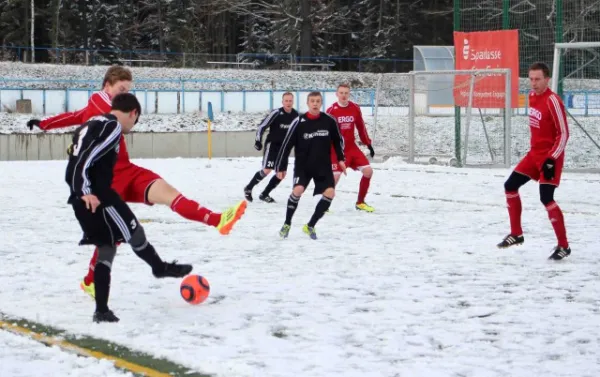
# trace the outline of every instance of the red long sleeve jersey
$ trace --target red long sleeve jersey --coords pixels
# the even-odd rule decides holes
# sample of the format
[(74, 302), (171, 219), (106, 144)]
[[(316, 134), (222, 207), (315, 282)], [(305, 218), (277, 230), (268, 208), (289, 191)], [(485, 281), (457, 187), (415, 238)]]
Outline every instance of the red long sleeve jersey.
[(546, 91), (539, 95), (532, 91), (529, 96), (529, 107), (528, 111), (531, 134), (531, 151), (535, 153), (547, 153), (547, 157), (557, 159), (563, 156), (569, 135), (567, 120), (564, 105), (559, 96), (548, 88)]
[[(48, 130), (73, 126), (84, 124), (92, 117), (108, 113), (112, 110), (111, 97), (104, 91), (94, 93), (89, 99), (87, 106), (80, 110), (73, 112), (68, 112), (44, 119), (40, 123), (41, 130)], [(124, 137), (122, 134), (119, 142), (119, 150), (117, 160), (114, 171), (117, 172), (130, 166), (131, 165)]]
[(355, 127), (358, 131), (359, 137), (362, 143), (366, 145), (371, 145), (371, 140), (368, 135), (360, 107), (356, 103), (349, 101), (348, 105), (344, 107), (337, 102), (328, 108), (326, 112), (335, 118), (337, 122), (344, 140), (345, 149), (356, 145), (355, 138)]

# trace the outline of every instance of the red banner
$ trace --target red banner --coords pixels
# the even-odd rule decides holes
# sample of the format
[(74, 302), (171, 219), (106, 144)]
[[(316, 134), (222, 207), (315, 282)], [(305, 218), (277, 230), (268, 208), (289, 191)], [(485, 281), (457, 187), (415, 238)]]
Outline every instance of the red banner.
[[(459, 70), (511, 68), (511, 107), (518, 108), (519, 64), (518, 30), (500, 30), (502, 31), (464, 32), (454, 32), (455, 62), (455, 69)], [(493, 75), (489, 74), (475, 77), (472, 107), (477, 108), (505, 108), (505, 74)], [(470, 83), (471, 75), (455, 75), (454, 99), (457, 106), (468, 106)]]

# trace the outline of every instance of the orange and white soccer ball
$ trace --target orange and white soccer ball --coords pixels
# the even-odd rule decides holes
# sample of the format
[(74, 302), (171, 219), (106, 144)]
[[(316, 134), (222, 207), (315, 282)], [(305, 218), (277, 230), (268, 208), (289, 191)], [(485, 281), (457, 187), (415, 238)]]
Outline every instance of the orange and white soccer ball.
[(183, 299), (190, 304), (195, 305), (202, 303), (206, 300), (210, 293), (210, 286), (207, 280), (203, 277), (199, 275), (187, 275), (182, 281), (180, 287), (180, 293)]

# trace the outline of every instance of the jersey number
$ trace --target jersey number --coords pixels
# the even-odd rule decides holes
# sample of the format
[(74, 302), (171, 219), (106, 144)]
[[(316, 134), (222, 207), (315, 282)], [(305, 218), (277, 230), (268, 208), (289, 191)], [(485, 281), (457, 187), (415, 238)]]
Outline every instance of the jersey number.
[(72, 155), (77, 157), (79, 153), (82, 145), (82, 141), (86, 134), (88, 130), (88, 127), (83, 127), (79, 132), (76, 137), (76, 140), (72, 151)]

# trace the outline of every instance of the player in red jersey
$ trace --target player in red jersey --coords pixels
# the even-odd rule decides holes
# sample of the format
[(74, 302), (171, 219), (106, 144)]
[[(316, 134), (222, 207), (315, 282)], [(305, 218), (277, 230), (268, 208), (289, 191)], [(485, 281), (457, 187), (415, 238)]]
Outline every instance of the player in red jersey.
[[(118, 152), (118, 157), (114, 170), (114, 176), (112, 186), (124, 201), (132, 203), (143, 203), (148, 205), (159, 204), (167, 205), (175, 212), (187, 219), (200, 222), (217, 228), (220, 233), (225, 235), (229, 233), (236, 222), (240, 219), (244, 212), (247, 204), (245, 200), (239, 202), (222, 213), (216, 213), (194, 201), (187, 198), (154, 172), (131, 163), (127, 150), (124, 136), (121, 135)], [(132, 84), (132, 73), (126, 68), (118, 66), (112, 66), (106, 73), (102, 84), (103, 90), (92, 95), (89, 99), (87, 107), (78, 111), (65, 113), (42, 120), (34, 119), (28, 121), (27, 126), (31, 129), (36, 126), (45, 131), (53, 129), (83, 124), (93, 116), (102, 115), (111, 111), (111, 99), (119, 94), (128, 92)], [(94, 277), (94, 271), (98, 254), (97, 248), (90, 262), (88, 273), (81, 283), (81, 288), (91, 296), (95, 296)]]
[(518, 164), (505, 183), (505, 188), (511, 231), (497, 247), (504, 248), (524, 243), (523, 231), (521, 227), (521, 218), (522, 206), (518, 191), (520, 187), (532, 179), (539, 182), (540, 199), (546, 209), (557, 238), (558, 244), (548, 259), (560, 260), (569, 256), (571, 252), (567, 239), (563, 213), (554, 200), (554, 191), (559, 185), (565, 157), (565, 149), (569, 136), (567, 120), (564, 105), (560, 97), (549, 88), (550, 72), (548, 66), (543, 63), (534, 63), (529, 69), (529, 79), (532, 90), (529, 96), (529, 124), (531, 132), (530, 150)]
[[(361, 171), (363, 175), (360, 182), (358, 196), (355, 209), (373, 213), (374, 208), (365, 203), (365, 198), (368, 191), (373, 173), (369, 161), (356, 143), (355, 138), (355, 128), (357, 129), (361, 142), (367, 146), (370, 152), (370, 156), (374, 157), (375, 153), (370, 139), (367, 132), (360, 108), (356, 103), (349, 101), (350, 93), (350, 87), (346, 84), (340, 84), (337, 89), (336, 94), (338, 101), (328, 108), (326, 112), (336, 119), (344, 140), (344, 152), (346, 159), (346, 166), (355, 170)], [(342, 171), (337, 163), (337, 158), (334, 150), (332, 148), (331, 156), (336, 186), (339, 181)]]

